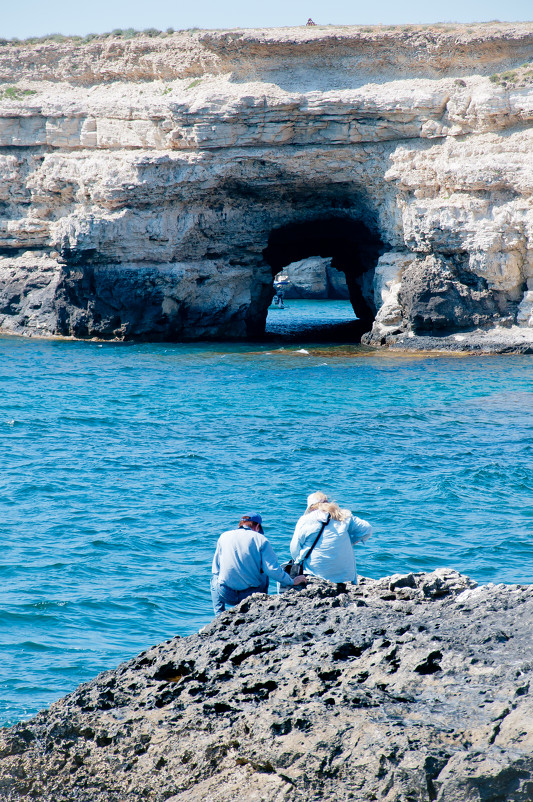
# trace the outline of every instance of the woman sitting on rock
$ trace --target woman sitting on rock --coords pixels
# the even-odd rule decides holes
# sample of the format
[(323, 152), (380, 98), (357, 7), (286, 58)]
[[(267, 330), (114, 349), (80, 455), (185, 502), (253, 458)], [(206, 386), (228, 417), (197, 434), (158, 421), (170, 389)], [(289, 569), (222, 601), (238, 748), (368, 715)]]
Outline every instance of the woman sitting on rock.
[[(336, 583), (357, 582), (356, 564), (353, 545), (368, 540), (372, 533), (372, 527), (368, 522), (352, 514), (350, 510), (342, 509), (322, 492), (316, 492), (308, 496), (306, 513), (298, 520), (290, 546), (291, 555), (295, 563), (304, 561), (304, 573), (316, 576)], [(304, 559), (324, 523), (326, 522), (321, 535), (308, 558)]]

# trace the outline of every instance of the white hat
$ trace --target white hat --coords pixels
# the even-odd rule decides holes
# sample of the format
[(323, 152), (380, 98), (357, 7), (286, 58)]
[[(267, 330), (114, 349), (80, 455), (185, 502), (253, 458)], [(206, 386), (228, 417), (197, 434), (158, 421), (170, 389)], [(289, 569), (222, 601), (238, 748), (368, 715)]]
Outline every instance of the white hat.
[(316, 504), (327, 502), (329, 501), (327, 495), (319, 491), (310, 494), (307, 498), (307, 506), (308, 508)]

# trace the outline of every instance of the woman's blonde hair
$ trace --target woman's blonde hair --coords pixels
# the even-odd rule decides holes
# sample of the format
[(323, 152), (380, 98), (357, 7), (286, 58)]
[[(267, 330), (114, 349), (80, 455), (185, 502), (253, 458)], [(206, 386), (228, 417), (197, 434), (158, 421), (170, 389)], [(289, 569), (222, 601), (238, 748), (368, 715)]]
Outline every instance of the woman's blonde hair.
[(319, 491), (311, 494), (307, 497), (307, 507), (305, 514), (318, 510), (329, 513), (332, 519), (340, 521), (347, 519), (351, 516), (351, 511), (346, 509), (341, 509), (337, 503), (328, 499), (327, 495)]

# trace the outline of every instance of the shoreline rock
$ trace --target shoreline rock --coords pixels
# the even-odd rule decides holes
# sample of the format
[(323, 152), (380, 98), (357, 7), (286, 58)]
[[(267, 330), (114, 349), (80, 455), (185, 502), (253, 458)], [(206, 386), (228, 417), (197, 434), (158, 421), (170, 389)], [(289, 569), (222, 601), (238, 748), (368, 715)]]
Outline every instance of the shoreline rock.
[(366, 579), (346, 590), (316, 579), (305, 590), (276, 596), (254, 596), (217, 618), (196, 635), (171, 639), (85, 684), (32, 719), (0, 732), (0, 799), (53, 802), (122, 802), (126, 799), (182, 802), (254, 800), (272, 802), (291, 799), (468, 802), (530, 802), (533, 795), (533, 705), (530, 688), (533, 672), (533, 586), (478, 585), (453, 570), (440, 569), (432, 573), (397, 575), (376, 581)]
[[(390, 350), (420, 353), (441, 352), (476, 355), (507, 354), (533, 354), (533, 330), (529, 331), (516, 326), (509, 327), (497, 327), (485, 330), (479, 329), (457, 333), (447, 333), (439, 335), (415, 335), (412, 331), (399, 336), (385, 337), (384, 343)], [(362, 339), (364, 345), (368, 340), (372, 348), (371, 338), (365, 335)]]

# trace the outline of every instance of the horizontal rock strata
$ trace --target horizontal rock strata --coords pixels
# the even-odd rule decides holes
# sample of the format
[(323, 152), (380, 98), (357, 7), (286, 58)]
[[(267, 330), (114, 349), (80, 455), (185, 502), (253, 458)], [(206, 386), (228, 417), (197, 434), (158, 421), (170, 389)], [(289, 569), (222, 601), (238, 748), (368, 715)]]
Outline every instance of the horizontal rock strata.
[(22, 334), (160, 340), (261, 337), (272, 292), (272, 275), (290, 263), (313, 257), (332, 258), (333, 268), (345, 273), (351, 300), (370, 345), (392, 345), (411, 335), (417, 337), (491, 330), (497, 343), (500, 329), (508, 329), (507, 341), (533, 341), (533, 127), (533, 26), (525, 23), (434, 28), (408, 27), (392, 29), (328, 28), (182, 33), (159, 39), (145, 37), (0, 47), (0, 331)]
[(218, 617), (197, 635), (169, 640), (87, 683), (31, 720), (3, 731), (0, 737), (0, 799), (51, 802), (121, 802), (126, 799), (183, 802), (246, 800), (360, 800), (464, 802), (529, 802), (533, 797), (533, 707), (530, 690), (533, 670), (533, 587), (492, 585), (479, 586), (455, 572), (442, 569), (430, 574), (399, 575), (344, 588), (315, 579), (303, 592), (290, 591), (278, 597), (256, 595)]

